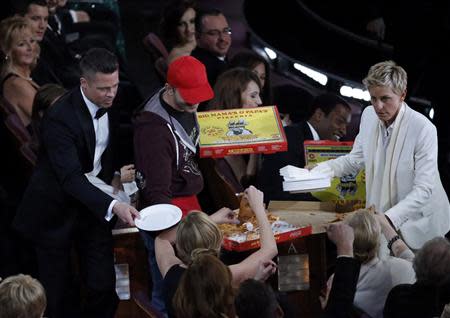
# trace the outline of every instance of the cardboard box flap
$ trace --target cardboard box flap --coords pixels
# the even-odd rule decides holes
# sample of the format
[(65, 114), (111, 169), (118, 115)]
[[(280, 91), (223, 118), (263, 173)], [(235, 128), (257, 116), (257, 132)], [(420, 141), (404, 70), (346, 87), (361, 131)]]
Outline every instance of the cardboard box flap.
[(332, 202), (328, 202), (306, 201), (270, 201), (268, 208), (269, 212), (281, 210), (294, 211), (300, 211), (298, 212), (309, 210), (318, 210), (331, 212), (335, 212), (336, 208), (336, 204)]
[(312, 225), (312, 234), (324, 233), (326, 230), (325, 226), (331, 222), (336, 221), (337, 215), (334, 210), (335, 208), (335, 204), (331, 202), (321, 202), (299, 201), (271, 201), (268, 210), (273, 214), (280, 217), (280, 219), (287, 222), (292, 225), (300, 227), (310, 225)]

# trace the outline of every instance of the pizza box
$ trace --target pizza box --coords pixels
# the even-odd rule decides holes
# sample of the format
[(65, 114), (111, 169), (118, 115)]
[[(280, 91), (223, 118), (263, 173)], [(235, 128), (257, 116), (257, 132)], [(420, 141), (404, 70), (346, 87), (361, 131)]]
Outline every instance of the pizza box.
[(198, 112), (196, 114), (200, 129), (200, 157), (210, 157), (217, 158), (232, 155), (236, 155), (260, 153), (271, 153), (287, 151), (287, 141), (277, 108), (276, 106), (266, 106), (262, 107), (232, 109), (212, 111)]
[[(365, 172), (362, 170), (357, 173), (347, 175), (340, 177), (331, 178), (331, 186), (324, 190), (311, 192), (312, 196), (321, 201), (330, 201), (336, 203), (336, 209), (340, 211), (352, 211), (366, 206), (366, 201)], [(325, 140), (317, 141), (304, 141), (305, 159), (306, 165), (316, 164), (348, 154), (352, 149), (353, 145), (353, 141), (341, 142)]]
[[(289, 241), (301, 237), (307, 236), (312, 234), (312, 226), (310, 225), (299, 227), (293, 226), (283, 221), (277, 221), (272, 224), (272, 228), (276, 242), (279, 243)], [(253, 233), (251, 234), (254, 239), (248, 239), (247, 240), (248, 236), (247, 232), (242, 234), (237, 234), (230, 236), (225, 236), (223, 240), (223, 247), (227, 250), (240, 252), (249, 250), (259, 248), (260, 246), (259, 234)]]
[(336, 211), (337, 204), (333, 202), (301, 201), (270, 201), (268, 208), (269, 212), (292, 225), (298, 227), (306, 226), (310, 225), (312, 228), (312, 235), (326, 232), (326, 226), (331, 223), (343, 220), (354, 212)]

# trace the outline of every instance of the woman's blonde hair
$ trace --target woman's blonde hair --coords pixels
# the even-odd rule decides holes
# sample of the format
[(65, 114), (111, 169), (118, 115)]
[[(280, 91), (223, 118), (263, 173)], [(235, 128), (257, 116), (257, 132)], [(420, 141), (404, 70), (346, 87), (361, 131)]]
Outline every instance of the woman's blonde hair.
[(374, 214), (373, 210), (367, 209), (359, 209), (347, 220), (345, 222), (354, 229), (354, 241), (353, 245), (354, 257), (361, 262), (365, 263), (373, 259), (378, 253), (380, 244), (381, 228)]
[(363, 79), (363, 84), (368, 88), (376, 86), (385, 86), (391, 88), (393, 92), (399, 95), (403, 94), (407, 88), (407, 73), (402, 67), (398, 65), (393, 61), (385, 61), (376, 64), (370, 67), (367, 77)]
[(186, 264), (191, 263), (191, 256), (193, 251), (200, 248), (207, 249), (212, 249), (219, 251), (222, 241), (222, 233), (215, 223), (203, 212), (193, 212), (189, 214), (179, 223), (177, 231), (176, 240), (177, 256)]
[(210, 318), (215, 317), (219, 318), (228, 317), (235, 317), (234, 300), (234, 290), (232, 286), (232, 275), (229, 268), (224, 264), (215, 256), (210, 254), (208, 250), (203, 250), (199, 251), (194, 251), (192, 261), (181, 279), (180, 284), (174, 296), (173, 303), (173, 307), (178, 317), (193, 318), (201, 317)]
[(47, 302), (44, 288), (39, 281), (28, 275), (19, 274), (15, 276), (11, 276), (7, 278), (0, 283), (0, 317), (5, 318), (39, 318), (43, 315)]
[[(14, 16), (5, 19), (0, 22), (0, 49), (4, 55), (3, 59), (2, 68), (2, 77), (6, 75), (11, 72), (12, 60), (12, 56), (10, 56), (13, 44), (15, 39), (23, 35), (27, 30), (32, 35), (32, 30), (26, 18), (18, 16)], [(35, 52), (36, 54), (36, 64), (37, 62), (37, 58), (40, 52), (39, 46), (36, 42)], [(35, 64), (31, 66), (34, 68)]]

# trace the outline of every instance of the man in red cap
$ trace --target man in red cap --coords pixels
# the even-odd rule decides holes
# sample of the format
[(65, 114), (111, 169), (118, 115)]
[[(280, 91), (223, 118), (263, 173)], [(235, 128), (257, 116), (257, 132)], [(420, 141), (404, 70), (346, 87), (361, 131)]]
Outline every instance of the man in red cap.
[[(183, 56), (172, 62), (169, 66), (167, 76), (167, 82), (164, 87), (147, 101), (143, 109), (136, 118), (135, 124), (134, 145), (138, 184), (140, 188), (140, 209), (155, 204), (169, 203), (179, 206), (185, 215), (188, 211), (201, 209), (196, 196), (203, 188), (203, 179), (195, 158), (196, 150), (199, 140), (199, 127), (195, 116), (199, 103), (209, 100), (213, 97), (213, 91), (208, 82), (205, 66), (192, 56)], [(147, 233), (141, 232), (145, 244), (148, 249), (153, 288), (152, 295), (152, 306), (161, 312), (165, 312), (165, 308), (161, 293), (162, 287), (162, 278), (157, 266), (154, 251), (154, 238)]]

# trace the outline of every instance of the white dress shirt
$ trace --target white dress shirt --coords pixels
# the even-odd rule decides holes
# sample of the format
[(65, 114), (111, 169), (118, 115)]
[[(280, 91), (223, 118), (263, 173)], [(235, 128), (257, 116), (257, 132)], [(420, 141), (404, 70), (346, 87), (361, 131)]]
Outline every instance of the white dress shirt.
[[(97, 111), (100, 107), (91, 102), (85, 95), (82, 88), (80, 88), (83, 100), (87, 106), (92, 119), (95, 135), (95, 150), (94, 155), (93, 170), (86, 174), (95, 177), (99, 174), (102, 168), (101, 163), (101, 159), (102, 155), (106, 148), (108, 144), (109, 138), (109, 126), (108, 113), (105, 113), (101, 118), (97, 119), (95, 117)], [(110, 204), (105, 218), (108, 222), (112, 217), (112, 209), (117, 200), (113, 200)]]
[(313, 137), (313, 140), (316, 141), (320, 140), (320, 136), (319, 135), (312, 125), (308, 122), (307, 123), (308, 125)]

